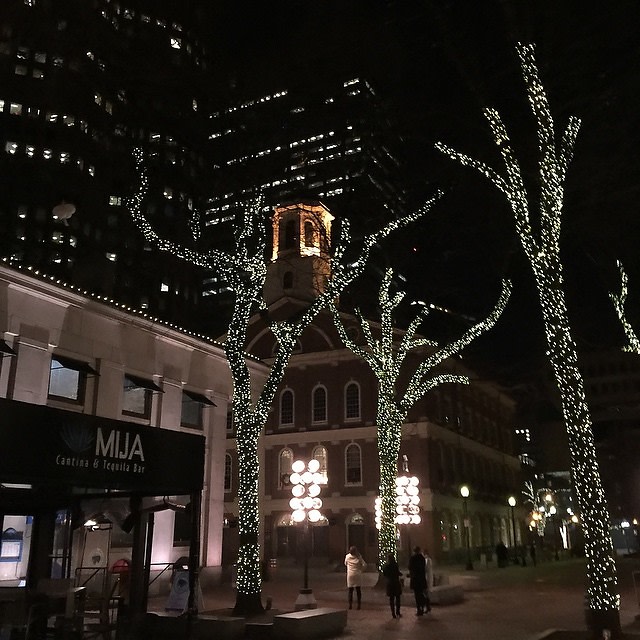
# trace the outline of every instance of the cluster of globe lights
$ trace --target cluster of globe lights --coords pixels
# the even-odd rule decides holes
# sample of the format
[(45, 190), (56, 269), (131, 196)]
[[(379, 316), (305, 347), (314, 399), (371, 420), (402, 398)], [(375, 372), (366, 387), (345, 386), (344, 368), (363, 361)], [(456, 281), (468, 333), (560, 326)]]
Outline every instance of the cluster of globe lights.
[[(408, 477), (403, 475), (396, 478), (396, 509), (395, 524), (401, 525), (412, 524), (420, 524), (421, 520), (419, 505), (420, 500), (419, 495), (419, 479), (415, 476)], [(378, 496), (375, 501), (375, 521), (377, 530), (381, 528), (382, 512), (382, 499)]]
[(322, 501), (319, 497), (321, 489), (320, 485), (324, 483), (324, 476), (319, 472), (320, 464), (318, 460), (312, 459), (306, 464), (299, 459), (292, 463), (292, 473), (289, 481), (293, 485), (291, 490), (293, 495), (289, 503), (292, 510), (292, 518), (294, 522), (300, 523), (307, 519), (312, 523), (318, 522), (322, 516), (319, 510), (322, 506)]

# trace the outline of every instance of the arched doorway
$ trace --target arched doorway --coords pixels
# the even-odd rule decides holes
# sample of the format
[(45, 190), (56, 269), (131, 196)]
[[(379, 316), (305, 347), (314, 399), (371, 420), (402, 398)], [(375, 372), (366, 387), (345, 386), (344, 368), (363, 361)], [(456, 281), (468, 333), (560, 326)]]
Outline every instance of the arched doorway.
[(364, 518), (361, 514), (354, 512), (348, 516), (346, 521), (347, 537), (347, 541), (346, 549), (350, 548), (351, 546), (355, 546), (362, 552), (365, 548), (366, 537), (365, 536), (365, 522)]

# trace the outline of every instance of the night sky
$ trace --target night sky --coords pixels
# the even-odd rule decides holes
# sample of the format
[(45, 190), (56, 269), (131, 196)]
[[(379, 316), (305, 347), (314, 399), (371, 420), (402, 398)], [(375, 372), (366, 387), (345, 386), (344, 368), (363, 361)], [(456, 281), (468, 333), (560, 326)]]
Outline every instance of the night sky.
[(608, 291), (619, 287), (616, 259), (623, 260), (630, 278), (630, 318), (640, 320), (640, 262), (636, 254), (640, 228), (637, 208), (640, 179), (640, 110), (640, 50), (637, 33), (640, 22), (640, 3), (624, 0), (613, 3), (476, 1), (445, 2), (303, 1), (269, 3), (229, 2), (212, 10), (222, 91), (229, 80), (249, 93), (281, 86), (300, 75), (319, 77), (358, 75), (370, 79), (396, 116), (404, 142), (403, 159), (416, 203), (438, 187), (446, 194), (427, 219), (409, 232), (394, 239), (394, 266), (406, 275), (409, 295), (452, 309), (454, 315), (431, 319), (433, 330), (454, 335), (467, 327), (465, 317), (483, 317), (496, 301), (503, 276), (514, 280), (514, 293), (509, 308), (494, 330), (466, 351), (469, 356), (484, 362), (494, 375), (512, 376), (514, 368), (530, 368), (530, 360), (544, 355), (544, 340), (533, 279), (517, 239), (512, 215), (503, 196), (487, 181), (436, 152), (432, 144), (439, 139), (501, 170), (500, 160), (480, 110), (486, 105), (499, 108), (523, 166), (535, 212), (537, 141), (513, 44), (518, 40), (536, 43), (539, 69), (548, 93), (557, 133), (563, 129), (570, 114), (583, 119), (566, 187), (562, 242), (570, 314), (580, 349), (622, 345), (623, 336), (608, 298)]

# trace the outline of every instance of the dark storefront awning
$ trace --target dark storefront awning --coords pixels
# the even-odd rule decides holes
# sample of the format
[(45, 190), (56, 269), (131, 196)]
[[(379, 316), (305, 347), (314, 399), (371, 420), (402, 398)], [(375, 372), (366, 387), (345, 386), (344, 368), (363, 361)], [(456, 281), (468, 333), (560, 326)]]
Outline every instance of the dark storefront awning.
[(0, 482), (37, 485), (73, 489), (115, 490), (146, 495), (167, 495), (190, 494), (201, 490), (203, 486), (205, 441), (204, 436), (139, 425), (132, 423), (4, 399), (0, 399)]

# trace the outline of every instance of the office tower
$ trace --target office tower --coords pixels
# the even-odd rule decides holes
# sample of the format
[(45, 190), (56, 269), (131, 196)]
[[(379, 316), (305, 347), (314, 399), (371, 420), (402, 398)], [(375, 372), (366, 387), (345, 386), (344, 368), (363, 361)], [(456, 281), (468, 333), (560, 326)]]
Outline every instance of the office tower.
[(0, 170), (4, 184), (0, 197), (0, 217), (3, 227), (0, 254), (9, 264), (27, 266), (91, 292), (184, 326), (189, 322), (199, 298), (202, 275), (191, 266), (149, 247), (133, 224), (124, 204), (137, 185), (131, 150), (142, 146), (148, 157), (150, 187), (145, 212), (159, 233), (184, 243), (195, 242), (200, 230), (198, 211), (203, 200), (202, 179), (206, 169), (203, 145), (207, 107), (207, 53), (197, 27), (206, 22), (195, 2), (79, 0), (4, 0), (0, 12)]

